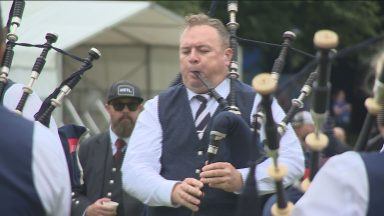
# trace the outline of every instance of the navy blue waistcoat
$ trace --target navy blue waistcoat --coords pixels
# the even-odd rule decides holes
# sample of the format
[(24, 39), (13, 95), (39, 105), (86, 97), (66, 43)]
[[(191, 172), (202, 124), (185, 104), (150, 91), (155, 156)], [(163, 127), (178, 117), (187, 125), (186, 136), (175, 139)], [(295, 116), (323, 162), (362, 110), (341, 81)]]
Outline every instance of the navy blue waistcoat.
[(12, 113), (0, 106), (0, 144), (1, 148), (0, 153), (0, 211), (1, 215), (45, 215), (45, 211), (34, 184), (32, 170), (32, 151), (33, 145), (32, 141), (33, 135), (33, 123), (18, 116)]
[[(201, 142), (197, 137), (194, 121), (188, 99), (186, 88), (181, 84), (172, 87), (159, 95), (159, 118), (163, 133), (163, 137), (161, 163), (162, 167), (160, 174), (166, 179), (175, 180), (182, 180), (188, 177), (199, 178), (197, 170), (202, 168), (207, 159), (206, 152), (209, 141), (209, 133), (212, 120), (208, 125)], [(205, 216), (226, 216), (233, 215), (236, 208), (238, 195), (220, 190), (206, 187), (205, 191), (205, 195), (201, 203), (200, 210), (196, 215)], [(243, 136), (240, 135), (236, 137), (235, 142), (227, 143), (227, 140), (222, 141), (215, 161), (225, 161), (229, 162), (237, 168), (244, 168), (248, 166), (250, 152), (248, 148), (244, 147), (244, 143)], [(251, 87), (240, 82), (235, 82), (236, 94), (236, 103), (239, 108), (246, 123), (250, 126), (250, 117), (256, 93)], [(154, 216), (189, 216), (192, 212), (185, 208), (152, 207), (149, 211), (149, 215)], [(213, 117), (222, 109), (219, 107)], [(258, 155), (259, 151), (253, 154)]]
[(378, 216), (384, 215), (384, 207), (383, 203), (384, 197), (384, 168), (383, 170), (384, 162), (384, 154), (375, 152), (376, 153), (369, 153), (361, 154), (364, 163), (367, 171), (368, 179), (369, 192), (368, 201), (368, 205), (367, 216)]

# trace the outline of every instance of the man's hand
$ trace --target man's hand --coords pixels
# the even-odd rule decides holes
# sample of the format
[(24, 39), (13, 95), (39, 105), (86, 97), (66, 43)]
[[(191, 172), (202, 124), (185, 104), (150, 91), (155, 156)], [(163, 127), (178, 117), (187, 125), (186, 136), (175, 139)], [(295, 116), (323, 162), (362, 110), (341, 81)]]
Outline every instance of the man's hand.
[(102, 204), (105, 202), (107, 202), (112, 201), (108, 198), (103, 198), (96, 200), (93, 204), (87, 207), (85, 214), (87, 216), (114, 216), (117, 214), (116, 209), (116, 207), (105, 205)]
[(199, 180), (202, 182), (209, 185), (210, 187), (215, 188), (221, 189), (228, 192), (233, 192), (238, 191), (242, 188), (243, 184), (241, 173), (237, 171), (235, 167), (231, 164), (226, 162), (218, 162), (207, 165), (202, 168), (202, 172), (200, 174), (201, 179)]
[(202, 186), (203, 188), (203, 183), (196, 179), (192, 178), (187, 178), (182, 181), (182, 182), (175, 185), (173, 189), (171, 197), (172, 201), (174, 204), (178, 204), (186, 207), (192, 210), (193, 211), (198, 211), (199, 209), (198, 205), (200, 204), (200, 199), (199, 199), (203, 194), (201, 190)]

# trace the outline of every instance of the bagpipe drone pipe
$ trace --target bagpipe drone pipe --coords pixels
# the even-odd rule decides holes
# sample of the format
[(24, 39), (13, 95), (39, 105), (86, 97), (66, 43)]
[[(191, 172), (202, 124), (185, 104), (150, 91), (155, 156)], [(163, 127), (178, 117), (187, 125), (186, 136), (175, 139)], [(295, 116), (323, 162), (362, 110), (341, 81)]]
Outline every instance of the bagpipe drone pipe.
[[(18, 38), (16, 31), (20, 25), (25, 5), (25, 1), (18, 0), (14, 0), (10, 12), (7, 27), (8, 33), (6, 37), (6, 49), (2, 61), (0, 79), (0, 89), (1, 99), (3, 99), (4, 93), (14, 82), (8, 79), (8, 75), (11, 69), (14, 53), (13, 48), (17, 46), (33, 47), (42, 49), (41, 53), (36, 59), (31, 71), (30, 80), (28, 84), (24, 86), (21, 98), (13, 98), (18, 101), (15, 112), (22, 115), (23, 110), (27, 103), (29, 96), (33, 91), (32, 87), (42, 71), (44, 67), (48, 53), (52, 49), (75, 60), (83, 63), (79, 69), (66, 78), (42, 104), (39, 110), (34, 116), (37, 121), (48, 127), (52, 112), (56, 107), (60, 106), (62, 100), (76, 85), (87, 70), (93, 67), (92, 61), (98, 59), (101, 55), (99, 51), (95, 48), (90, 49), (88, 58), (82, 58), (53, 46), (59, 36), (54, 33), (47, 33), (45, 37), (46, 41), (44, 44), (34, 44), (17, 42)], [(87, 129), (81, 126), (73, 125), (65, 125), (59, 129), (58, 132), (67, 160), (72, 185), (79, 185), (81, 182), (81, 168), (78, 163), (77, 158), (76, 151), (79, 139), (84, 135)]]
[(262, 123), (263, 125), (266, 138), (266, 142), (262, 142), (267, 144), (269, 151), (268, 155), (272, 158), (272, 164), (268, 169), (268, 173), (275, 183), (277, 198), (277, 203), (273, 205), (271, 211), (273, 215), (289, 215), (293, 207), (292, 203), (286, 200), (283, 183), (283, 177), (288, 173), (287, 167), (278, 163), (278, 157), (279, 143), (282, 133), (278, 134), (277, 126), (273, 117), (272, 108), (273, 95), (276, 89), (279, 80), (280, 74), (283, 69), (286, 57), (291, 43), (295, 37), (295, 33), (287, 31), (283, 35), (284, 41), (279, 56), (274, 62), (271, 73), (262, 73), (256, 76), (252, 81), (252, 85), (256, 92), (260, 94), (262, 98), (254, 117), (255, 130), (260, 130)]
[[(310, 159), (310, 172), (309, 177), (302, 182), (300, 189), (304, 193), (309, 186), (311, 181), (315, 176), (320, 167), (319, 164), (319, 155), (326, 150), (329, 140), (334, 138), (331, 133), (328, 133), (324, 130), (329, 130), (329, 112), (328, 110), (329, 106), (331, 86), (330, 79), (331, 67), (332, 63), (338, 56), (345, 55), (349, 52), (353, 51), (366, 42), (356, 45), (352, 48), (348, 48), (336, 53), (334, 50), (338, 44), (338, 36), (335, 32), (328, 30), (319, 30), (314, 37), (314, 44), (317, 50), (315, 62), (316, 68), (309, 76), (302, 89), (300, 96), (296, 99), (292, 100), (292, 105), (282, 122), (278, 124), (277, 130), (270, 124), (268, 127), (268, 107), (268, 103), (261, 102), (265, 115), (258, 115), (265, 119), (265, 131), (267, 138), (266, 142), (271, 150), (275, 148), (270, 142), (275, 143), (284, 130), (287, 125), (291, 120), (291, 112), (295, 113), (297, 109), (302, 108), (303, 100), (312, 92), (311, 114), (314, 121), (315, 131), (307, 136), (305, 140), (306, 144), (310, 147), (311, 152)], [(263, 95), (263, 101), (268, 101), (268, 95), (272, 92), (274, 88), (272, 84), (274, 79), (270, 74), (261, 74), (253, 79), (253, 85), (258, 92)], [(381, 93), (383, 91), (380, 87), (382, 77), (377, 76), (374, 88), (374, 97), (367, 99), (366, 106), (369, 111), (368, 115), (376, 115), (382, 109)], [(284, 203), (284, 194), (280, 192), (279, 186), (276, 186), (277, 203), (272, 207), (271, 211), (272, 215), (289, 215), (294, 206), (283, 208), (288, 201)], [(279, 180), (281, 176), (274, 173), (270, 168), (269, 172), (273, 178)], [(284, 172), (284, 168), (275, 166), (275, 171)], [(358, 142), (356, 146), (360, 146)], [(275, 154), (271, 154), (273, 158)], [(366, 132), (362, 131), (363, 135)], [(273, 134), (268, 136), (268, 133)]]
[(312, 150), (311, 161), (311, 176), (314, 176), (318, 168), (318, 155), (320, 151), (324, 149), (327, 143), (327, 137), (320, 132), (326, 118), (326, 114), (325, 110), (328, 104), (330, 89), (329, 76), (330, 78), (330, 66), (331, 58), (330, 49), (335, 48), (338, 42), (338, 36), (333, 32), (325, 30), (316, 32), (314, 40), (315, 45), (318, 50), (318, 66), (315, 72), (311, 73), (301, 90), (300, 97), (292, 101), (292, 105), (282, 122), (276, 125), (273, 117), (271, 108), (272, 100), (272, 95), (276, 90), (278, 81), (273, 73), (263, 73), (258, 75), (253, 79), (252, 84), (255, 89), (262, 97), (260, 109), (262, 113), (256, 116), (262, 117), (261, 122), (264, 122), (266, 139), (265, 143), (267, 144), (273, 163), (268, 169), (268, 173), (275, 182), (277, 200), (270, 210), (272, 215), (290, 215), (293, 209), (293, 203), (287, 200), (283, 184), (283, 178), (288, 172), (287, 167), (278, 163), (278, 158), (279, 142), (281, 137), (284, 133), (288, 124), (292, 119), (293, 115), (303, 106), (303, 101), (310, 93), (313, 86), (314, 100), (312, 114), (315, 121), (315, 135), (310, 134), (313, 138), (307, 141)]
[(25, 1), (22, 0), (18, 1), (14, 0), (8, 17), (7, 28), (8, 32), (6, 36), (6, 47), (5, 52), (3, 58), (1, 62), (0, 77), (0, 100), (3, 97), (4, 91), (7, 86), (8, 82), (8, 77), (13, 60), (15, 43), (18, 39), (18, 35), (16, 33), (17, 29), (19, 28), (24, 10), (25, 5)]

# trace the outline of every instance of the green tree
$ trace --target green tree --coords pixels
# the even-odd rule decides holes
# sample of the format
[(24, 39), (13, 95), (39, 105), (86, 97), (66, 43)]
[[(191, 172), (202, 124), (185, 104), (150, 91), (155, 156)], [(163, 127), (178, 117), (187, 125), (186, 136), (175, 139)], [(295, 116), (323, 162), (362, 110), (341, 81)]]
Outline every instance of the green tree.
[[(237, 21), (240, 25), (238, 33), (240, 37), (262, 41), (277, 43), (281, 44), (283, 31), (294, 30), (298, 34), (293, 46), (311, 53), (315, 52), (312, 41), (314, 33), (321, 29), (329, 29), (337, 32), (340, 38), (339, 49), (352, 45), (370, 37), (376, 36), (380, 34), (383, 20), (380, 16), (380, 3), (373, 1), (239, 1), (239, 11), (237, 17)], [(156, 1), (161, 5), (174, 11), (182, 16), (192, 13), (208, 11), (211, 1)], [(273, 61), (279, 50), (275, 48), (260, 46), (263, 52), (263, 64), (262, 69), (268, 71), (273, 63)], [(226, 1), (218, 1), (218, 6), (216, 12), (216, 17), (220, 19), (225, 23), (228, 22), (228, 17), (226, 5)], [(303, 65), (308, 59), (299, 55), (293, 58), (293, 68), (297, 69)]]

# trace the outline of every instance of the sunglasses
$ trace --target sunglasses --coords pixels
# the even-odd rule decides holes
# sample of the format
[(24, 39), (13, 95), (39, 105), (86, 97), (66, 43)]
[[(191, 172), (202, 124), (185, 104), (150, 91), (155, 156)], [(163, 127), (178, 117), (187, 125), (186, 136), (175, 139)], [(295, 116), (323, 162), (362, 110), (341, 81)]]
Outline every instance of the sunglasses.
[(139, 105), (139, 103), (133, 102), (128, 103), (116, 102), (111, 104), (116, 111), (122, 111), (126, 106), (131, 112), (132, 110), (132, 112), (137, 110)]

